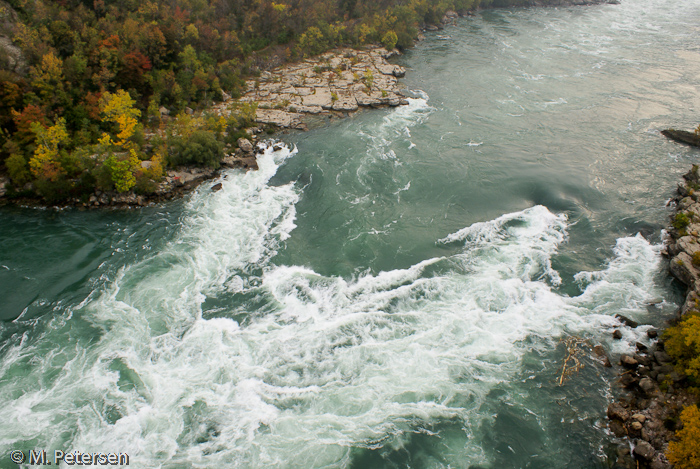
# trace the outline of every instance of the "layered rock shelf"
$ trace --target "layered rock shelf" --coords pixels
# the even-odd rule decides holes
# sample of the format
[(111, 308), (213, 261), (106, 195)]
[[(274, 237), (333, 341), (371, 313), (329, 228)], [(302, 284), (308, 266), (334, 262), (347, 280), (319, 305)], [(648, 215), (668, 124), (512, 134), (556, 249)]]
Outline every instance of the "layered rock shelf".
[[(405, 76), (405, 68), (391, 64), (386, 60), (399, 53), (395, 51), (390, 52), (381, 47), (373, 46), (362, 50), (345, 48), (332, 51), (302, 62), (283, 66), (269, 72), (263, 72), (258, 78), (246, 81), (246, 91), (239, 101), (258, 103), (256, 122), (265, 125), (273, 125), (280, 128), (307, 129), (309, 116), (347, 115), (363, 107), (397, 106), (408, 103), (402, 95), (397, 78)], [(225, 114), (231, 102), (228, 100), (215, 108), (221, 114)]]
[(681, 311), (682, 315), (693, 309), (697, 309), (700, 304), (700, 166), (694, 165), (690, 171), (684, 175), (684, 179), (678, 186), (677, 210), (672, 222), (672, 228), (669, 233), (670, 241), (667, 250), (670, 259), (670, 271), (677, 279), (687, 287), (687, 296)]

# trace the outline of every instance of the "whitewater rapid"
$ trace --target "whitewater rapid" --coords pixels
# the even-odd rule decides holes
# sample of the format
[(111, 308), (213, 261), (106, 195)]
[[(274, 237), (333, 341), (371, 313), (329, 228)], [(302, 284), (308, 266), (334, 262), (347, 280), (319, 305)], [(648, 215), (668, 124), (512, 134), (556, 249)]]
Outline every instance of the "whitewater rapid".
[[(275, 265), (275, 254), (294, 233), (297, 201), (304, 195), (294, 184), (272, 185), (269, 181), (296, 149), (268, 147), (259, 158), (259, 172), (225, 174), (218, 193), (202, 187), (189, 199), (178, 233), (160, 252), (119, 270), (116, 277), (73, 308), (49, 321), (40, 336), (26, 335), (4, 347), (0, 377), (15, 373), (15, 367), (28, 367), (24, 373), (0, 386), (0, 447), (3, 451), (28, 442), (40, 447), (127, 452), (139, 467), (350, 467), (355, 448), (400, 448), (412, 434), (431, 433), (438, 422), (456, 422), (463, 434), (447, 439), (441, 460), (427, 459), (434, 468), (489, 462), (475, 432), (493, 416), (483, 413), (490, 391), (518, 376), (523, 356), (535, 350), (549, 351), (568, 334), (600, 341), (614, 323), (613, 314), (622, 311), (633, 317), (656, 292), (652, 273), (659, 269), (660, 249), (640, 236), (621, 238), (605, 270), (579, 273), (576, 278), (584, 293), (571, 297), (557, 290), (562, 280), (551, 261), (568, 239), (568, 217), (539, 205), (472, 225), (434, 241), (445, 248), (445, 256), (426, 259), (408, 268), (344, 278), (323, 276), (302, 265)], [(218, 297), (217, 307), (203, 315), (203, 304)], [(629, 336), (628, 341), (641, 340), (642, 329)]]

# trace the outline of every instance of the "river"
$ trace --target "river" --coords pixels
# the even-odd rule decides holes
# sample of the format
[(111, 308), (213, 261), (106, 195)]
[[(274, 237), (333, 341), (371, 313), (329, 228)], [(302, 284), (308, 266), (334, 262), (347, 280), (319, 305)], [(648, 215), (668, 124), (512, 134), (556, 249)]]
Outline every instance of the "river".
[[(590, 354), (590, 347), (601, 343), (613, 357), (648, 339), (645, 332), (673, 316), (681, 300), (681, 289), (670, 280), (660, 251), (676, 183), (697, 159), (697, 151), (663, 139), (658, 130), (668, 127), (691, 129), (698, 124), (700, 69), (700, 1), (624, 0), (622, 4), (551, 9), (487, 10), (433, 34), (397, 60), (409, 70), (403, 82), (412, 95), (407, 106), (366, 112), (301, 133), (282, 134), (283, 149), (267, 148), (257, 172), (225, 172), (221, 191), (211, 192), (212, 180), (182, 200), (130, 211), (39, 210), (5, 207), (0, 210), (0, 467), (16, 467), (7, 456), (12, 450), (127, 452), (133, 466), (148, 468), (278, 467), (415, 468), (609, 468), (615, 441), (606, 429), (605, 407), (618, 393), (615, 370), (603, 368)], [(618, 313), (644, 324), (636, 329), (622, 328), (623, 340), (611, 339)], [(562, 377), (565, 358), (572, 351), (579, 363)]]

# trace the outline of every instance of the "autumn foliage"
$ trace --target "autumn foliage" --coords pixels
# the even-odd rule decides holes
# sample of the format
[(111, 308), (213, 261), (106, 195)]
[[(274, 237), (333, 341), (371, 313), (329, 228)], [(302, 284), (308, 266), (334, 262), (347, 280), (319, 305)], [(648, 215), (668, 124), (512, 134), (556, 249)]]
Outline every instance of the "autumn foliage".
[(681, 420), (683, 424), (683, 428), (675, 433), (679, 440), (670, 442), (668, 450), (666, 454), (669, 461), (673, 464), (676, 469), (696, 469), (700, 468), (700, 409), (695, 405), (684, 408), (681, 414)]
[[(138, 168), (135, 161), (153, 160), (158, 154), (161, 161), (150, 168), (181, 160), (215, 166), (226, 131), (238, 135), (242, 122), (214, 123), (198, 129), (196, 141), (189, 146), (181, 141), (145, 143), (144, 134), (163, 134), (161, 108), (173, 117), (188, 109), (201, 110), (224, 98), (224, 92), (235, 97), (242, 92), (245, 78), (290, 60), (297, 60), (341, 45), (358, 46), (371, 42), (399, 48), (410, 47), (422, 24), (439, 22), (447, 9), (466, 10), (491, 4), (494, 0), (277, 0), (210, 0), (161, 0), (27, 1), (11, 0), (6, 4), (16, 21), (0, 22), (0, 34), (10, 38), (22, 52), (27, 66), (0, 71), (0, 158), (16, 192), (31, 191), (32, 184), (44, 187), (37, 191), (55, 198), (83, 196), (101, 182), (120, 191), (128, 188), (153, 188), (161, 176)], [(191, 149), (198, 146), (205, 149), (206, 158), (197, 158)], [(499, 6), (524, 3), (520, 0), (501, 0)], [(176, 148), (179, 154), (171, 158), (163, 152)], [(150, 183), (139, 183), (140, 178), (149, 178)]]
[(691, 383), (696, 386), (700, 385), (700, 314), (696, 313), (688, 313), (679, 323), (668, 329), (665, 334), (665, 349), (674, 359), (678, 366), (685, 375), (687, 375)]

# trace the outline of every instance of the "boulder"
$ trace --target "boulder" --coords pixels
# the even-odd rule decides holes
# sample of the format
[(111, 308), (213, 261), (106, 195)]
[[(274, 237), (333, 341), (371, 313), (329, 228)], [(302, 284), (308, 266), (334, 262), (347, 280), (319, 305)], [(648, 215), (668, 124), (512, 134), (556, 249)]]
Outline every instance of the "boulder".
[(620, 362), (623, 367), (630, 369), (635, 369), (639, 364), (639, 363), (636, 359), (629, 355), (625, 354), (623, 354), (620, 358)]
[(623, 324), (631, 328), (635, 328), (638, 327), (638, 322), (635, 321), (625, 316), (616, 313), (615, 318), (617, 319)]
[(259, 169), (256, 158), (254, 157), (248, 157), (240, 160), (242, 167), (246, 169), (258, 170)]
[(627, 432), (622, 422), (617, 420), (614, 420), (609, 423), (609, 427), (611, 431), (615, 436), (620, 438), (626, 436)]
[(614, 420), (625, 421), (629, 418), (629, 413), (621, 404), (617, 403), (611, 403), (608, 407), (607, 411), (607, 415), (610, 420)]
[(249, 153), (253, 152), (253, 146), (251, 142), (248, 139), (244, 138), (239, 138), (237, 142), (237, 146), (245, 153)]
[(6, 187), (10, 182), (9, 178), (1, 176), (0, 177), (0, 197), (3, 197), (6, 193)]
[(662, 351), (658, 351), (654, 352), (654, 357), (656, 361), (660, 364), (665, 364), (672, 363), (673, 360), (666, 352)]
[(604, 347), (600, 345), (593, 346), (593, 351), (597, 359), (606, 367), (611, 367), (612, 365), (610, 361), (609, 357)]
[(646, 461), (651, 461), (654, 457), (655, 451), (651, 444), (645, 441), (639, 441), (635, 446), (633, 452), (634, 456), (638, 458), (642, 459)]
[(635, 375), (628, 372), (621, 375), (619, 381), (621, 385), (626, 389), (632, 389), (636, 387), (639, 383), (639, 378)]

